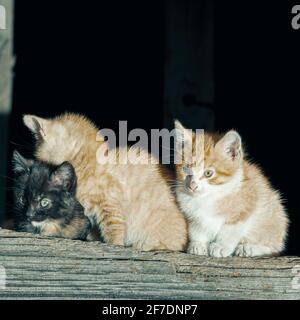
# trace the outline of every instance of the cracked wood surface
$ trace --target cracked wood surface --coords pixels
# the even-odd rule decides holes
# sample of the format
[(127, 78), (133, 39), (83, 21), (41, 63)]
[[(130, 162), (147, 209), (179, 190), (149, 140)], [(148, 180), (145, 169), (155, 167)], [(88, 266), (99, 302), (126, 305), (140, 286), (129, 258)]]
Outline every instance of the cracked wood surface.
[(296, 271), (300, 269), (300, 257), (253, 258), (216, 258), (196, 256), (183, 253), (151, 252), (138, 252), (128, 248), (110, 246), (97, 242), (74, 241), (65, 239), (51, 239), (25, 233), (21, 233), (0, 229), (0, 266), (5, 267), (6, 277), (6, 289), (0, 288), (0, 299), (141, 299), (300, 299), (300, 289), (293, 289), (292, 284), (300, 286)]

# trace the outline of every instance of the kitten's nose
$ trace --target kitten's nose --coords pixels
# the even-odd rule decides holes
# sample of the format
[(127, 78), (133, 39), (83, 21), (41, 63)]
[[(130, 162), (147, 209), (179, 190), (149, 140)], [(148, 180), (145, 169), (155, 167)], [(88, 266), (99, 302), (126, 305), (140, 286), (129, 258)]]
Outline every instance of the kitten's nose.
[(186, 180), (186, 186), (188, 187), (190, 191), (195, 192), (198, 187), (198, 186), (194, 179), (193, 175), (187, 175)]
[(32, 218), (35, 214), (33, 210), (32, 209), (28, 209), (26, 213), (26, 214), (28, 218)]
[(193, 192), (197, 190), (198, 186), (195, 181), (192, 180), (189, 185), (189, 188), (192, 190), (190, 191), (194, 191)]

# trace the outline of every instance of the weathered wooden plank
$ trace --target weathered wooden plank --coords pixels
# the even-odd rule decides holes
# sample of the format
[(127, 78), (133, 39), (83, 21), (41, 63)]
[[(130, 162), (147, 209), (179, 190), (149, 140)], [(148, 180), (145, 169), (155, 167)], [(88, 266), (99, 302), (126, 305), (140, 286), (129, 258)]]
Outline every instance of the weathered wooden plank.
[(300, 263), (300, 257), (254, 258), (229, 258), (219, 259), (207, 257), (194, 256), (183, 253), (149, 252), (138, 252), (129, 248), (113, 247), (97, 242), (86, 242), (63, 239), (50, 239), (28, 234), (0, 229), (0, 265), (5, 268), (7, 277), (5, 290), (0, 288), (0, 299), (18, 298), (71, 299), (106, 299), (110, 298), (145, 299), (300, 299), (300, 289), (293, 288), (292, 283), (298, 283), (293, 278), (298, 275), (292, 272)]

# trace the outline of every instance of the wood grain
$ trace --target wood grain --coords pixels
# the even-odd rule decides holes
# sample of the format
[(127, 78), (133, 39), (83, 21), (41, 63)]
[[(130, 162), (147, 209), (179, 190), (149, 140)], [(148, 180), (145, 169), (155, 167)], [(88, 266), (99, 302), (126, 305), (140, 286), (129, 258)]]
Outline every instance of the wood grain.
[(4, 266), (7, 274), (6, 289), (0, 289), (0, 299), (7, 299), (145, 299), (300, 299), (300, 291), (292, 288), (293, 271), (300, 262), (300, 257), (254, 258), (214, 258), (188, 255), (184, 253), (146, 252), (136, 252), (129, 248), (113, 247), (97, 242), (86, 242), (61, 239), (52, 239), (0, 229), (0, 265)]

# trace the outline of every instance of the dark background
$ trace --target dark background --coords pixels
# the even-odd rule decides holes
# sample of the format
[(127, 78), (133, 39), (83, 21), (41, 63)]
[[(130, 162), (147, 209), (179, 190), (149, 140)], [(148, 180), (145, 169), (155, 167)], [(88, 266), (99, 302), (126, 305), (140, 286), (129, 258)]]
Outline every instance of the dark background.
[[(291, 220), (290, 232), (287, 253), (300, 255), (300, 237), (299, 200), (297, 183), (299, 179), (298, 136), (296, 132), (299, 122), (298, 109), (300, 58), (300, 31), (292, 30), (290, 22), (292, 5), (283, 0), (281, 5), (270, 2), (229, 2), (219, 1), (211, 11), (212, 1), (178, 1), (140, 1), (96, 2), (62, 1), (56, 6), (50, 1), (16, 1), (15, 16), (15, 51), (16, 57), (13, 107), (9, 122), (9, 159), (14, 148), (18, 148), (25, 156), (30, 156), (32, 151), (32, 138), (20, 120), (23, 113), (30, 113), (52, 117), (67, 110), (83, 113), (94, 120), (99, 126), (118, 130), (118, 120), (128, 120), (128, 129), (139, 127), (147, 130), (169, 126), (175, 116), (187, 126), (221, 131), (234, 128), (240, 131), (252, 160), (260, 164), (276, 188), (280, 189), (286, 202)], [(187, 48), (193, 49), (199, 38), (200, 52), (198, 61), (182, 53), (183, 43), (192, 43)], [(187, 70), (190, 78), (181, 82), (182, 69)], [(11, 195), (8, 191), (7, 212), (10, 212)], [(168, 86), (171, 80), (177, 79), (178, 86)], [(199, 12), (199, 20), (191, 16), (191, 12)], [(192, 70), (198, 70), (202, 71), (194, 75)], [(173, 97), (177, 107), (172, 106)]]

